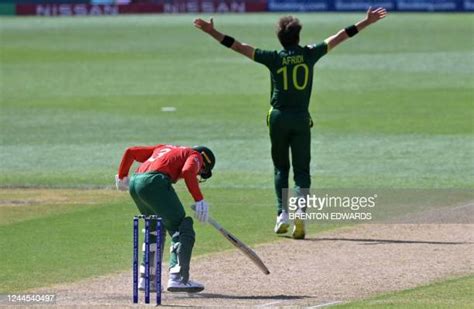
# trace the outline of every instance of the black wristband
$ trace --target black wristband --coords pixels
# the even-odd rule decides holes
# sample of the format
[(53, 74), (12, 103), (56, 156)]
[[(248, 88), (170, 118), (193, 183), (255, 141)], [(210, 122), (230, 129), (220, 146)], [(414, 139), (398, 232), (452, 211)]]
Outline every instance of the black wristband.
[(355, 25), (351, 25), (351, 26), (345, 28), (345, 31), (348, 36), (351, 37), (355, 36), (359, 31), (358, 30), (356, 26)]
[(235, 39), (233, 37), (225, 35), (223, 39), (220, 43), (225, 46), (229, 48), (232, 46), (235, 41)]

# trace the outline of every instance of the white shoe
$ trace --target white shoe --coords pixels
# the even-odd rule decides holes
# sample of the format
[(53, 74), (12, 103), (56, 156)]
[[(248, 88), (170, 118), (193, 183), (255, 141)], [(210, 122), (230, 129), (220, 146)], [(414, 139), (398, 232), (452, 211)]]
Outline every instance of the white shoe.
[[(301, 219), (301, 216), (295, 216), (294, 225), (292, 236), (295, 239), (304, 239), (305, 237), (305, 224), (304, 220)], [(300, 209), (299, 210), (298, 208), (297, 213), (305, 213)]]
[(169, 279), (168, 284), (168, 288), (166, 289), (170, 292), (180, 292), (195, 293), (200, 292), (204, 290), (204, 286), (200, 283), (190, 280), (189, 281), (185, 283), (181, 280), (177, 280)]
[(274, 230), (275, 233), (279, 234), (283, 234), (288, 232), (289, 224), (289, 219), (288, 212), (284, 211), (283, 210), (279, 216), (278, 216), (276, 220), (276, 224)]
[[(145, 291), (145, 279), (142, 277), (139, 278), (138, 289), (141, 291)], [(155, 280), (150, 279), (150, 292), (156, 292), (156, 287)], [(163, 291), (163, 287), (161, 285), (161, 291)]]

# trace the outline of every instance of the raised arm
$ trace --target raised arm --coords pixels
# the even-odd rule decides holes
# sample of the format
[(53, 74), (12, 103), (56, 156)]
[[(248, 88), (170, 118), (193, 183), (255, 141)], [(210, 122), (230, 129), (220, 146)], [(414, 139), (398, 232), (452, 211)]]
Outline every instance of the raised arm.
[(235, 51), (253, 60), (254, 51), (254, 47), (244, 43), (242, 43), (229, 36), (223, 34), (215, 29), (213, 22), (213, 18), (211, 18), (209, 22), (199, 18), (194, 20), (194, 26), (199, 29), (208, 34), (225, 46), (230, 48)]
[(350, 37), (354, 36), (368, 26), (378, 21), (386, 16), (388, 14), (384, 8), (378, 8), (374, 10), (369, 6), (366, 17), (362, 20), (353, 25), (341, 30), (336, 34), (327, 38), (325, 41), (328, 46), (328, 50), (332, 49)]

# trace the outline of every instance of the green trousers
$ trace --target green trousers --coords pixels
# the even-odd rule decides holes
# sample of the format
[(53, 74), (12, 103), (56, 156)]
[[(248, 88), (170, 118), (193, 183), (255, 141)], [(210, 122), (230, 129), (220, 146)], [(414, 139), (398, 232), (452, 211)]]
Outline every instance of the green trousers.
[[(190, 261), (195, 240), (195, 235), (192, 218), (186, 216), (184, 208), (172, 186), (170, 179), (166, 175), (159, 173), (145, 173), (143, 174), (136, 174), (131, 177), (129, 187), (129, 192), (141, 214), (146, 215), (158, 215), (162, 220), (164, 227), (162, 237), (161, 252), (163, 252), (164, 241), (165, 237), (165, 230), (171, 236), (171, 250), (169, 267), (171, 273), (179, 273), (186, 283), (189, 278)], [(150, 243), (154, 243), (156, 249), (156, 236), (151, 234)], [(151, 231), (156, 230), (156, 223), (151, 223)], [(153, 261), (154, 254), (152, 249), (150, 257)]]
[(310, 188), (311, 184), (310, 168), (311, 152), (311, 133), (312, 121), (308, 112), (297, 112), (281, 111), (277, 109), (271, 109), (268, 116), (268, 123), (271, 142), (271, 154), (274, 167), (274, 182), (277, 201), (277, 213), (280, 214), (282, 210), (288, 211), (287, 201), (283, 194), (283, 189), (289, 189), (290, 152), (291, 150), (291, 164), (293, 168), (296, 195), (301, 195), (303, 191)]

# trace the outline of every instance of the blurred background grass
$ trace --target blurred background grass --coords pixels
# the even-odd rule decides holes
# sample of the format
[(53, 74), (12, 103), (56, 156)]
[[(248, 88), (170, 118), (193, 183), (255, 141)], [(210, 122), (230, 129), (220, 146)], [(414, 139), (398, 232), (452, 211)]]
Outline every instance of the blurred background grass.
[[(107, 186), (111, 184), (123, 150), (130, 145), (165, 143), (177, 143), (186, 145), (205, 144), (215, 150), (218, 160), (215, 179), (205, 186), (220, 187), (272, 188), (272, 170), (265, 118), (269, 105), (269, 80), (266, 68), (226, 49), (193, 28), (191, 15), (165, 16), (131, 16), (111, 18), (2, 18), (1, 71), (1, 186), (41, 186), (56, 187)], [(473, 187), (473, 125), (474, 43), (472, 36), (474, 17), (469, 14), (393, 14), (333, 51), (316, 65), (311, 111), (316, 124), (313, 130), (313, 183), (319, 187)], [(278, 15), (268, 14), (216, 16), (216, 27), (259, 48), (280, 48), (272, 29)], [(302, 43), (318, 42), (359, 18), (360, 14), (298, 14), (303, 23)], [(164, 106), (176, 106), (176, 113), (160, 112)]]

